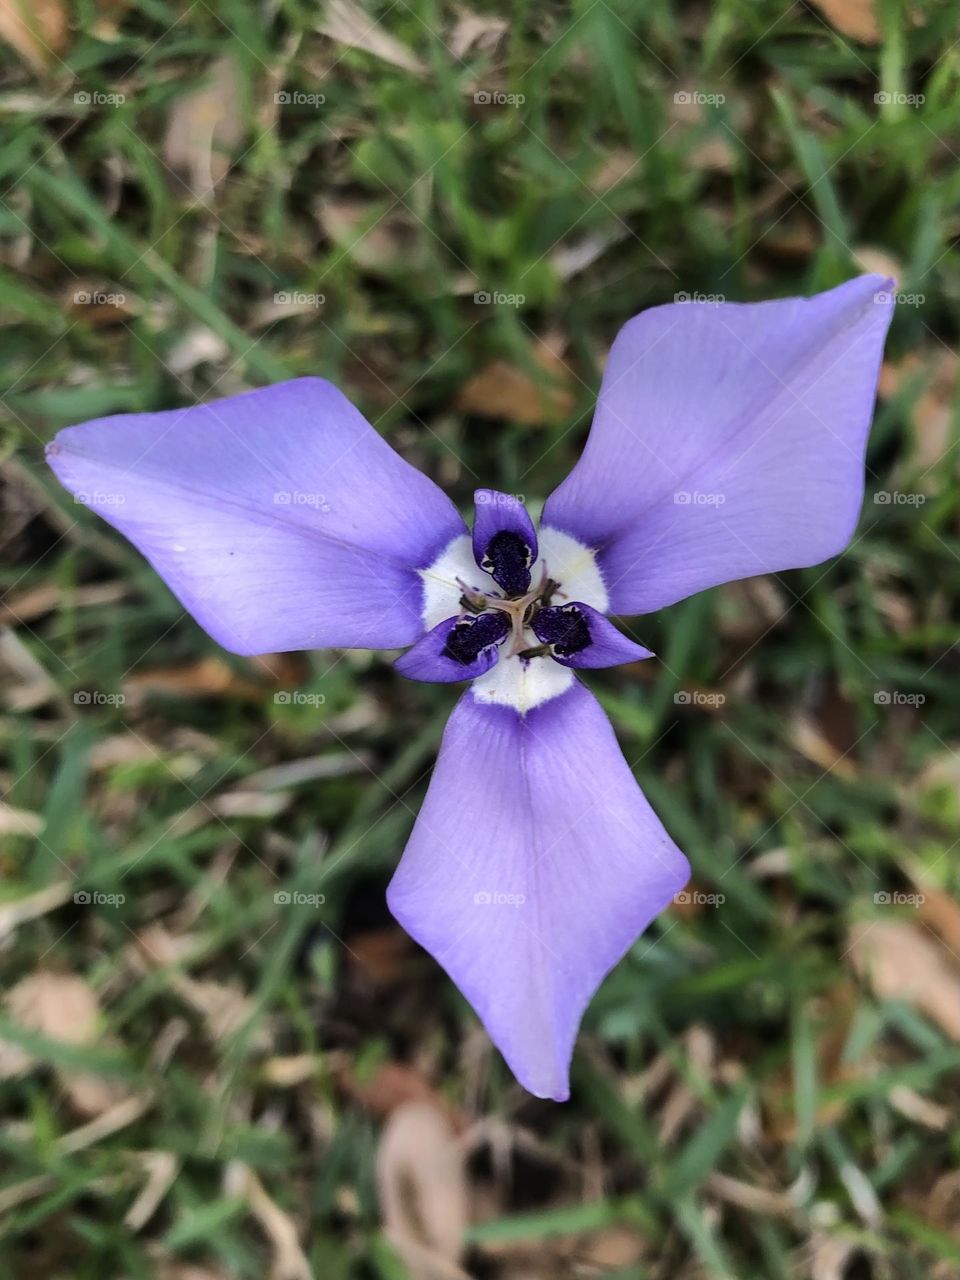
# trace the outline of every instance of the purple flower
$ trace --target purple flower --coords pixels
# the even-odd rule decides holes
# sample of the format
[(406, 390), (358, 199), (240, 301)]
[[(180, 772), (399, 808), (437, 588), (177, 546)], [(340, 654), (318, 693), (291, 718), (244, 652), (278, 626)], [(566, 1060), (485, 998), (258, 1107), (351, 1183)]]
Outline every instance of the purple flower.
[(755, 574), (813, 565), (843, 550), (853, 533), (863, 497), (865, 452), (883, 343), (891, 315), (890, 283), (868, 275), (814, 297), (741, 305), (672, 304), (651, 309), (626, 324), (613, 345), (583, 456), (545, 505), (538, 531), (520, 500), (479, 489), (472, 537), (449, 498), (396, 454), (335, 387), (320, 379), (304, 378), (194, 408), (100, 419), (61, 431), (49, 448), (49, 463), (68, 490), (85, 499), (139, 548), (198, 622), (226, 649), (241, 654), (323, 647), (411, 648), (395, 665), (410, 679), (471, 682), (451, 715), (422, 810), (387, 894), (391, 911), (463, 990), (521, 1083), (535, 1095), (565, 1100), (573, 1042), (583, 1011), (604, 976), (688, 880), (689, 866), (640, 792), (603, 712), (576, 672), (651, 657), (604, 616), (652, 612), (714, 585)]

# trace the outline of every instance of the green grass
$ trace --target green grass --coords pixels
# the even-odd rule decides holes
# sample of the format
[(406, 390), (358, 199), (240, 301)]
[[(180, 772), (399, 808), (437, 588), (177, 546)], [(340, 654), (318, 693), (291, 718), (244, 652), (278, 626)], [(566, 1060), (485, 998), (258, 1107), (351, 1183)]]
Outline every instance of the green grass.
[[(317, 7), (133, 3), (104, 18), (88, 0), (74, 5), (71, 43), (41, 76), (5, 48), (0, 105), (1, 600), (11, 632), (1, 653), (0, 782), (6, 803), (42, 821), (39, 835), (1, 834), (2, 904), (62, 883), (63, 898), (14, 930), (0, 956), (5, 987), (39, 968), (82, 975), (99, 994), (106, 1025), (97, 1044), (70, 1047), (2, 1020), (0, 1036), (31, 1049), (43, 1066), (0, 1084), (0, 1276), (138, 1277), (192, 1262), (222, 1276), (263, 1277), (270, 1266), (266, 1238), (226, 1175), (241, 1160), (294, 1221), (317, 1277), (403, 1275), (381, 1236), (373, 1165), (383, 1109), (361, 1093), (384, 1063), (404, 1063), (468, 1120), (494, 1113), (538, 1141), (515, 1147), (508, 1180), (481, 1147), (472, 1168), (492, 1207), (470, 1227), (467, 1271), (485, 1278), (517, 1275), (526, 1256), (555, 1276), (598, 1274), (591, 1250), (622, 1226), (641, 1243), (605, 1273), (638, 1279), (792, 1277), (825, 1235), (851, 1244), (848, 1275), (907, 1280), (958, 1275), (957, 1217), (942, 1209), (944, 1176), (957, 1167), (960, 1047), (912, 1004), (878, 1000), (855, 976), (847, 953), (850, 922), (895, 918), (873, 895), (926, 885), (956, 899), (960, 541), (955, 368), (960, 296), (959, 30), (953, 5), (880, 0), (877, 45), (841, 37), (812, 6), (723, 0), (707, 6), (610, 3), (485, 8), (507, 31), (456, 56), (448, 47), (465, 9), (403, 0), (369, 10), (423, 68), (422, 75), (323, 36)], [(724, 903), (663, 917), (610, 977), (586, 1016), (568, 1106), (540, 1103), (519, 1092), (451, 984), (390, 922), (382, 893), (406, 840), (454, 694), (398, 680), (380, 655), (311, 653), (271, 670), (220, 653), (127, 545), (62, 492), (42, 465), (42, 445), (63, 425), (108, 412), (169, 408), (305, 372), (334, 379), (398, 449), (467, 505), (477, 481), (542, 500), (578, 457), (608, 344), (626, 318), (683, 290), (746, 300), (824, 289), (854, 274), (862, 247), (884, 252), (919, 305), (898, 308), (887, 349), (892, 366), (870, 445), (867, 500), (854, 546), (838, 561), (752, 589), (722, 588), (632, 624), (659, 661), (591, 678), (645, 791), (695, 867), (695, 889)], [(226, 56), (237, 78), (232, 166), (208, 202), (192, 196), (164, 159), (170, 111)], [(561, 408), (527, 423), (462, 408), (464, 384), (496, 358), (526, 373), (548, 407), (557, 389), (534, 355), (541, 335), (560, 345)], [(150, 1099), (130, 1124), (77, 1149), (60, 1141), (83, 1123), (62, 1083), (70, 1069), (92, 1071)], [(215, 1036), (182, 979), (237, 985), (250, 1002), (232, 1035)], [(146, 1177), (135, 1153), (172, 1152), (177, 1174), (142, 1230), (122, 1224)], [(137, 677), (217, 660), (235, 678), (204, 693), (134, 692)], [(790, 1213), (730, 1203), (717, 1175), (773, 1191), (796, 1189)], [(294, 1086), (272, 1081), (265, 1058), (317, 1054), (317, 1072)], [(894, 1105), (898, 1085), (945, 1109), (949, 1123), (931, 1128)], [(320, 756), (322, 780), (258, 782), (261, 769)], [(142, 959), (159, 923), (184, 941), (175, 966)], [(688, 1120), (665, 1142), (661, 1126), (677, 1089), (690, 1091)], [(641, 1100), (636, 1078), (663, 1054), (668, 1083)], [(273, 301), (278, 292), (324, 295), (324, 303), (292, 316)], [(324, 894), (323, 908), (277, 906), (278, 890)], [(717, 711), (674, 702), (691, 688), (725, 696)], [(921, 707), (877, 704), (880, 689), (925, 696)], [(474, 305), (477, 290), (523, 295), (522, 305)], [(75, 304), (77, 292), (125, 295), (123, 306)], [(475, 104), (477, 89), (523, 96), (522, 104)], [(692, 111), (673, 102), (678, 91), (723, 97)], [(274, 104), (279, 92), (325, 95), (323, 105)], [(287, 689), (324, 696), (321, 707), (275, 701)], [(124, 897), (119, 905), (74, 903), (77, 891)], [(865, 1217), (858, 1182), (871, 1188), (883, 1218)], [(888, 491), (924, 496), (923, 504), (874, 502)], [(78, 704), (81, 689), (127, 701)], [(78, 105), (76, 92), (125, 98)]]

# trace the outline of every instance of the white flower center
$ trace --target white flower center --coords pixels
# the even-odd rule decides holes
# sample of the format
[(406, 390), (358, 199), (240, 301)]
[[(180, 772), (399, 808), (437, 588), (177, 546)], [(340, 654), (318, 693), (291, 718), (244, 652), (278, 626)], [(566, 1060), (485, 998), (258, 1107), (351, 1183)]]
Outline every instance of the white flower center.
[[(486, 674), (473, 681), (472, 695), (478, 702), (510, 706), (522, 714), (568, 690), (574, 679), (573, 671), (545, 656), (525, 660), (511, 653), (509, 638), (501, 647), (499, 660)], [(565, 533), (545, 526), (538, 531), (539, 557), (530, 570), (534, 584), (549, 578), (559, 584), (556, 601), (578, 601), (605, 613), (609, 598), (593, 551)], [(429, 568), (420, 571), (424, 589), (422, 618), (426, 630), (432, 630), (439, 623), (462, 612), (461, 600), (465, 586), (479, 593), (494, 596), (501, 594), (491, 576), (476, 565), (469, 534), (456, 536)], [(530, 632), (531, 648), (539, 642)]]

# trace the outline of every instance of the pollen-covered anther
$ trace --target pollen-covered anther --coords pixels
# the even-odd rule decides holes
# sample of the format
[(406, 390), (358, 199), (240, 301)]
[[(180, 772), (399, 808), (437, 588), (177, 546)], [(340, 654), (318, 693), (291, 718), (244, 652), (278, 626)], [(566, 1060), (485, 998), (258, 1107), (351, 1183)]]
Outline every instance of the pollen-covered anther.
[(569, 603), (561, 606), (541, 608), (532, 620), (531, 626), (538, 639), (558, 656), (568, 657), (581, 652), (593, 642), (589, 625), (584, 613), (576, 604)]

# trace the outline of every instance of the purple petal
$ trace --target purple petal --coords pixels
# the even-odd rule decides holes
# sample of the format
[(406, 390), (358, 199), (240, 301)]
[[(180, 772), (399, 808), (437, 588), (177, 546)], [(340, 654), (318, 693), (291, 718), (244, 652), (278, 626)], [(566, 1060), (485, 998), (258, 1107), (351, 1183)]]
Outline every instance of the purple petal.
[(597, 550), (613, 613), (640, 613), (655, 610), (715, 584), (751, 575), (813, 565), (843, 550), (852, 535), (863, 499), (864, 457), (884, 339), (892, 314), (891, 282), (868, 275), (816, 296), (748, 305), (680, 303), (654, 308), (629, 321), (614, 343), (600, 392), (595, 419), (582, 458), (546, 503), (542, 520)]
[(387, 896), (390, 908), (403, 927), (437, 959), (470, 1001), (521, 1084), (537, 1096), (565, 1100), (573, 1044), (582, 1013), (602, 979), (687, 880), (689, 867), (639, 790), (599, 703), (577, 682), (569, 690), (522, 716), (508, 707), (478, 703), (468, 690), (451, 715), (425, 802)]
[(578, 669), (609, 667), (653, 657), (652, 652), (624, 636), (606, 617), (595, 609), (581, 602), (571, 602), (539, 610), (530, 625), (540, 642), (553, 645), (553, 658), (563, 665)]
[(487, 489), (477, 489), (475, 493), (475, 517), (472, 540), (476, 564), (489, 573), (508, 596), (523, 595), (529, 588), (531, 579), (530, 568), (537, 557), (538, 547), (535, 529), (522, 501), (513, 496)]
[(395, 669), (405, 677), (415, 680), (447, 683), (471, 679), (484, 674), (498, 659), (498, 646), (511, 631), (510, 620), (505, 612), (486, 612), (478, 615), (464, 615), (450, 618), (436, 626), (395, 662)]
[(164, 579), (185, 608), (225, 649), (244, 654), (321, 647), (400, 647), (422, 635), (423, 584), (417, 572), (466, 528), (450, 500), (427, 478), (401, 459), (335, 387), (319, 378), (303, 378), (193, 408), (100, 419), (63, 430), (48, 447), (48, 462), (66, 488), (129, 538)]

